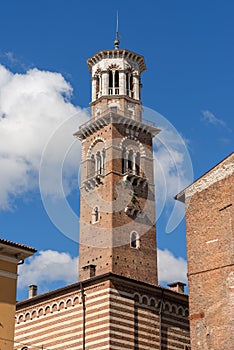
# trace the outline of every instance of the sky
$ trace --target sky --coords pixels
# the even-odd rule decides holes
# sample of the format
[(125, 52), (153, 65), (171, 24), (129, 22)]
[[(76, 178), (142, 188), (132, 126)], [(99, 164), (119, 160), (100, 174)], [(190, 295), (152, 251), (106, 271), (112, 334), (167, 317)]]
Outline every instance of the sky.
[(113, 49), (117, 9), (119, 14), (120, 48), (125, 48), (144, 55), (147, 69), (142, 76), (142, 101), (144, 108), (144, 117), (154, 122), (162, 131), (154, 142), (155, 174), (157, 205), (157, 239), (159, 263), (159, 280), (162, 285), (178, 280), (186, 281), (186, 245), (184, 211), (183, 204), (175, 203), (173, 197), (182, 189), (215, 165), (233, 151), (234, 109), (234, 4), (232, 0), (219, 1), (155, 0), (139, 1), (107, 1), (43, 0), (39, 1), (23, 0), (9, 0), (1, 3), (0, 24), (1, 41), (0, 48), (0, 230), (2, 238), (35, 247), (38, 253), (19, 268), (18, 300), (26, 298), (28, 284), (37, 284), (40, 293), (77, 281), (77, 260), (78, 248), (80, 143), (72, 135), (89, 118), (90, 86), (90, 74), (86, 65), (86, 60), (101, 49)]

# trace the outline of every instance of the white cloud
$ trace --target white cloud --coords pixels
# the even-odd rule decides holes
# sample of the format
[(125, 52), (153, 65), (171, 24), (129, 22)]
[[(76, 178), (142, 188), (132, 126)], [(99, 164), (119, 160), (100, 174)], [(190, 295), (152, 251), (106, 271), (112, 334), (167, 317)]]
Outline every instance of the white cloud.
[(230, 131), (231, 131), (227, 125), (223, 120), (216, 117), (213, 113), (208, 110), (204, 110), (203, 112), (202, 110), (202, 120), (207, 122), (213, 125), (218, 125), (223, 127)]
[(63, 282), (68, 284), (76, 282), (78, 279), (78, 261), (77, 257), (73, 258), (67, 253), (50, 250), (41, 251), (36, 255), (26, 260), (24, 264), (19, 266), (19, 270), (18, 287), (20, 289), (26, 288), (28, 285), (33, 284), (38, 285), (40, 289), (44, 292), (46, 287), (49, 289), (49, 284), (55, 282)]
[(158, 258), (158, 276), (160, 284), (180, 281), (181, 282), (187, 283), (187, 262), (181, 257), (176, 258), (173, 254), (173, 253), (166, 249), (164, 250), (159, 249), (157, 250)]
[[(81, 124), (87, 120), (87, 115), (86, 111), (73, 105), (70, 100), (72, 93), (72, 89), (69, 83), (65, 80), (61, 74), (36, 69), (32, 69), (24, 74), (13, 74), (2, 65), (0, 65), (0, 175), (0, 209), (10, 209), (14, 198), (38, 186), (38, 171), (42, 152), (52, 133), (60, 124), (65, 122), (72, 116), (76, 116), (73, 120), (73, 131), (66, 129), (59, 139), (54, 144), (47, 161), (51, 174), (58, 171), (58, 162), (64, 150), (64, 145), (68, 143), (72, 144), (74, 140), (72, 133), (77, 129), (79, 124)], [(68, 157), (64, 164), (65, 166), (64, 170), (68, 194), (70, 190), (70, 178), (76, 168), (77, 157)], [(48, 181), (48, 186), (52, 192), (57, 190), (53, 185), (55, 181)]]

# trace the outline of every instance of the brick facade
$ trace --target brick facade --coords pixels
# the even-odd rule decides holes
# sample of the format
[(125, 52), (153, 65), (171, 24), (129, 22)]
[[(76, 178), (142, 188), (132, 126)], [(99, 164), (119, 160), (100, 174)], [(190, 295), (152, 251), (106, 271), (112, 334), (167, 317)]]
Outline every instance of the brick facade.
[(189, 345), (188, 296), (174, 292), (167, 289), (140, 282), (112, 274), (106, 274), (73, 285), (28, 299), (17, 304), (14, 350), (20, 350), (25, 346), (31, 349), (37, 348), (52, 349), (84, 349), (88, 350), (97, 349), (103, 350), (108, 349), (118, 350), (127, 349), (133, 350), (138, 349), (144, 350), (157, 349), (165, 350), (186, 349)]
[(234, 222), (233, 207), (234, 185), (234, 153), (229, 156), (186, 189), (177, 195), (177, 199), (185, 201), (186, 207), (186, 224), (188, 267), (188, 273), (190, 305), (191, 341), (192, 349), (197, 350), (209, 350), (232, 349), (234, 344), (233, 331), (233, 308), (234, 294), (233, 283), (234, 279), (233, 268), (233, 232)]

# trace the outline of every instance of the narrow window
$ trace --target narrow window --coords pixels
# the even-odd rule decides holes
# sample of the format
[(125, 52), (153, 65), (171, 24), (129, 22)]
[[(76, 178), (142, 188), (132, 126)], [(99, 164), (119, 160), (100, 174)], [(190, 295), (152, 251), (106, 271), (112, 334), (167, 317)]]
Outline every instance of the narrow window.
[(131, 231), (130, 238), (130, 247), (135, 249), (139, 249), (140, 245), (140, 243), (139, 236), (137, 232), (133, 231), (132, 233)]
[(92, 216), (92, 223), (95, 223), (99, 221), (99, 211), (98, 207), (96, 207), (93, 209)]
[(124, 174), (126, 171), (126, 151), (127, 150), (123, 149), (122, 154), (122, 173)]
[(138, 153), (137, 152), (135, 161), (136, 175), (138, 175), (139, 177), (140, 173), (140, 154)]
[(96, 168), (96, 172), (97, 174), (101, 174), (102, 173), (102, 169), (101, 158), (100, 152), (97, 152), (96, 157), (96, 163), (97, 161)]
[(133, 152), (134, 151), (130, 150), (128, 156), (128, 171), (131, 172), (132, 172), (133, 168)]
[(117, 71), (116, 70), (114, 74), (115, 84), (115, 95), (118, 95), (119, 93), (119, 72)]
[(109, 94), (112, 95), (113, 93), (113, 74), (111, 70), (109, 72)]
[(96, 98), (100, 97), (99, 96), (100, 88), (100, 80), (99, 76), (97, 76), (96, 81)]

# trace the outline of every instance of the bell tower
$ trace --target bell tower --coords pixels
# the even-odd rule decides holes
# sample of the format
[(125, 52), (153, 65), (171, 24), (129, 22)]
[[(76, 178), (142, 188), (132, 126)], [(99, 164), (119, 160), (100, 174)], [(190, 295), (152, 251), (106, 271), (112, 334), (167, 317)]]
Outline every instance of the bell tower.
[(157, 263), (155, 209), (152, 139), (160, 131), (152, 123), (142, 119), (142, 105), (140, 93), (141, 87), (141, 75), (146, 69), (144, 57), (126, 49), (119, 49), (119, 41), (115, 39), (115, 46), (113, 50), (102, 50), (87, 60), (88, 67), (91, 74), (92, 90), (91, 113), (91, 119), (79, 128), (75, 134), (82, 142), (81, 182), (80, 187), (80, 241), (79, 264), (79, 281), (110, 272), (152, 284), (157, 284)]

